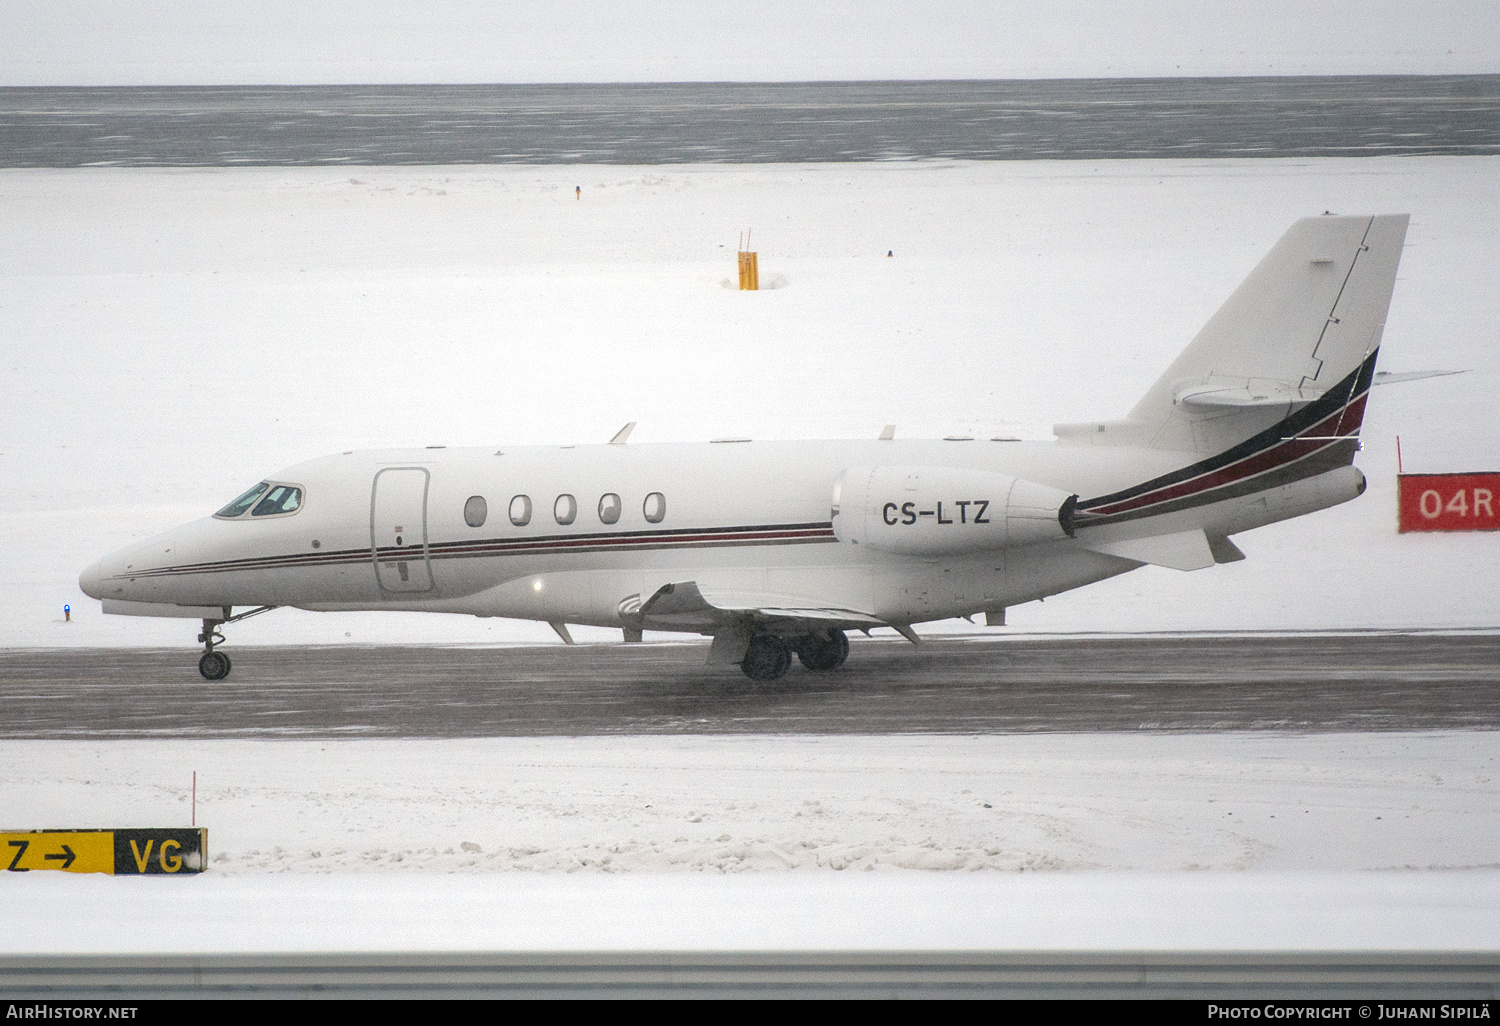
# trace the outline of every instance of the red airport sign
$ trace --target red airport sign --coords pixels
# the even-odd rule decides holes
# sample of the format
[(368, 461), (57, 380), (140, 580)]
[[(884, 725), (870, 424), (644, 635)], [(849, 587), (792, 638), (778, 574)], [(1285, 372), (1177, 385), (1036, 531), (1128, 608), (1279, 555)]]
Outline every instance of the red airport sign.
[(1480, 473), (1428, 474), (1398, 474), (1399, 532), (1500, 530), (1500, 473)]

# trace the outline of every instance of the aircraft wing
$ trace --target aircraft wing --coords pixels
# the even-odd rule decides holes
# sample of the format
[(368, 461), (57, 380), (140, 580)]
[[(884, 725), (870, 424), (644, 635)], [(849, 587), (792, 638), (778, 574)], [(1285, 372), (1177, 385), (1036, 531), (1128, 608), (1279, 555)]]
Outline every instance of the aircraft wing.
[(694, 581), (667, 583), (643, 600), (640, 595), (632, 595), (621, 602), (619, 609), (623, 619), (638, 625), (637, 629), (666, 630), (696, 630), (706, 633), (716, 633), (725, 627), (750, 623), (771, 625), (795, 630), (801, 627), (814, 627), (862, 630), (878, 626), (887, 626), (886, 622), (862, 611), (818, 604), (805, 598), (764, 593), (735, 592), (712, 589), (706, 592)]

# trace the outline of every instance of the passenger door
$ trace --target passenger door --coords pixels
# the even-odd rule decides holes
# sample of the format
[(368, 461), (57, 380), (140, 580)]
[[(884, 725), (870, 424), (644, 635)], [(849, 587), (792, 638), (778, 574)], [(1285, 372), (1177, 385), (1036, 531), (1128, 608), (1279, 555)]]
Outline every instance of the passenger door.
[(428, 551), (426, 521), (426, 504), (430, 474), (424, 467), (384, 468), (375, 475), (372, 491), (371, 533), (372, 555), (379, 584), (383, 591), (393, 593), (417, 593), (433, 590)]

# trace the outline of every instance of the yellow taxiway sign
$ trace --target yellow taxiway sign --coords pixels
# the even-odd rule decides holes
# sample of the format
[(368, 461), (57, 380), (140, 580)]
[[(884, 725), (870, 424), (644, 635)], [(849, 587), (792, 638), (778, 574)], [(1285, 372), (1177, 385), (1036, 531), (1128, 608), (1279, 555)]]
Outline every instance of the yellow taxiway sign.
[(21, 832), (0, 832), (0, 866), (11, 872), (44, 870), (121, 875), (196, 873), (203, 871), (206, 861), (206, 828), (139, 828), (106, 830), (40, 830)]

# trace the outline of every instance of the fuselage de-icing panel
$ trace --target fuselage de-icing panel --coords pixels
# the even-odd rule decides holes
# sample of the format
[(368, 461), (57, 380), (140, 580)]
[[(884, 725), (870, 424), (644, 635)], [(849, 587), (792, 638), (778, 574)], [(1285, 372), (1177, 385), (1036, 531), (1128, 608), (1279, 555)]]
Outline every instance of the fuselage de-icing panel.
[(1099, 581), (1151, 562), (1188, 571), (1241, 557), (1230, 535), (1352, 499), (1365, 485), (1352, 463), (1406, 226), (1406, 216), (1307, 218), (1290, 230), (1124, 421), (1059, 426), (1057, 442), (894, 440), (633, 445), (624, 442), (587, 446), (359, 451), (312, 460), (277, 473), (210, 517), (106, 557), (84, 571), (80, 584), (111, 613), (202, 618), (205, 676), (224, 676), (229, 660), (214, 650), (219, 625), (268, 607), (338, 610), (399, 609), (549, 621), (566, 640), (569, 623), (621, 628), (632, 641), (644, 630), (683, 630), (713, 635), (711, 662), (738, 663), (754, 678), (780, 676), (794, 651), (813, 670), (837, 666), (848, 651), (843, 631), (889, 625), (910, 636), (913, 623), (981, 612), (1000, 623), (1006, 607)]

